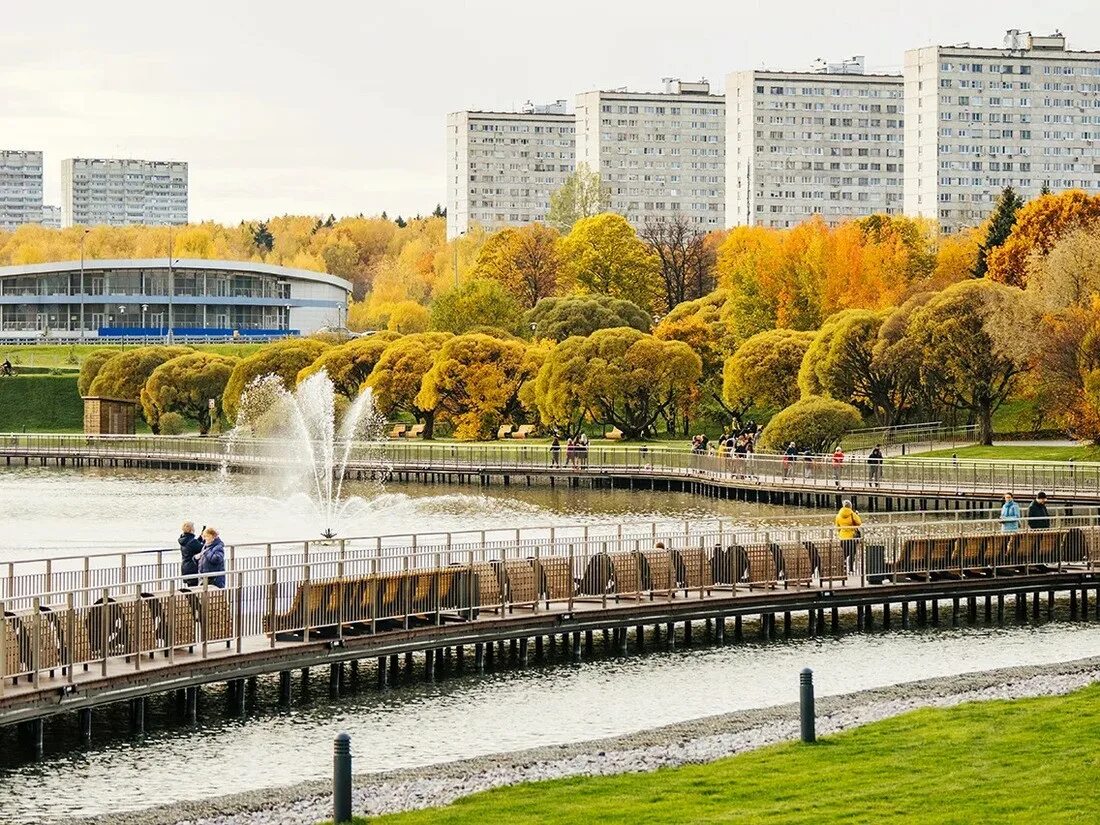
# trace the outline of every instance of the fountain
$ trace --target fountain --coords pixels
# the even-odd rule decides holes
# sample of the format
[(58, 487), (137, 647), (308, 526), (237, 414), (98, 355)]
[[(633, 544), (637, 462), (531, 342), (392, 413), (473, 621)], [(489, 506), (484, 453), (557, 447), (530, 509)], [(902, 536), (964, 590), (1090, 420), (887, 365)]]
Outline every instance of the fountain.
[[(326, 372), (322, 370), (302, 382), (292, 391), (287, 390), (279, 376), (269, 375), (255, 379), (243, 392), (236, 426), (230, 435), (229, 451), (243, 450), (263, 457), (283, 483), (283, 494), (305, 494), (313, 504), (320, 520), (321, 535), (327, 539), (334, 538), (340, 525), (366, 510), (369, 502), (381, 494), (389, 468), (384, 459), (381, 438), (385, 421), (374, 409), (372, 391), (368, 387), (350, 404), (338, 397)], [(348, 470), (352, 464), (367, 480), (357, 485), (356, 496), (345, 496), (343, 489)]]

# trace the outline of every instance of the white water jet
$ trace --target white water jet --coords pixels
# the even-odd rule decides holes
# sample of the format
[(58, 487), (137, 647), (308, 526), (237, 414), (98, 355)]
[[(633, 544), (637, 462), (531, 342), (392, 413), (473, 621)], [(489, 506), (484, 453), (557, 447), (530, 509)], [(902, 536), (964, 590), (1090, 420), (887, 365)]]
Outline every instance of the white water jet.
[[(385, 462), (381, 439), (385, 421), (374, 408), (372, 392), (368, 387), (346, 406), (341, 403), (326, 372), (322, 370), (302, 382), (292, 391), (286, 390), (280, 377), (269, 375), (256, 378), (242, 394), (236, 426), (230, 435), (227, 452), (243, 451), (262, 457), (282, 483), (282, 495), (306, 495), (317, 510), (322, 535), (331, 539), (340, 527), (366, 511), (369, 503), (381, 493), (390, 468)], [(344, 496), (344, 483), (350, 467), (361, 477), (355, 496)]]

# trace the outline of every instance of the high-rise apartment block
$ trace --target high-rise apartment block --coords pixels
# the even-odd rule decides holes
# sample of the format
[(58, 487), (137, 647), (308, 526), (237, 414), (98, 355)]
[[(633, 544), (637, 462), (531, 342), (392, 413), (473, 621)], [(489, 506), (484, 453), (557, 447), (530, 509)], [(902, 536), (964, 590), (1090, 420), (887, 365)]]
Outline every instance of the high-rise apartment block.
[(818, 63), (811, 72), (743, 71), (728, 75), (726, 91), (726, 124), (725, 213), (728, 224), (790, 227), (817, 215), (831, 224), (871, 213), (899, 213), (902, 208), (903, 164), (903, 84), (901, 75), (865, 74), (862, 56), (837, 64)]
[(27, 223), (37, 223), (41, 220), (43, 201), (43, 157), (40, 151), (0, 150), (0, 229), (10, 230)]
[(186, 162), (124, 159), (94, 159), (79, 158), (63, 160), (62, 165), (62, 226), (85, 225), (176, 225), (188, 223), (188, 166)]
[(42, 226), (49, 228), (60, 228), (62, 219), (61, 206), (45, 204), (42, 208), (41, 219)]
[(650, 93), (610, 90), (583, 92), (576, 97), (576, 161), (599, 175), (610, 196), (610, 209), (624, 216), (639, 230), (650, 220), (682, 218), (702, 231), (724, 227), (725, 125), (725, 99), (720, 95), (712, 95), (707, 80), (689, 83), (666, 78), (664, 93)]
[(1068, 51), (1062, 34), (1040, 37), (1010, 29), (1003, 48), (976, 48), (968, 46), (934, 46), (907, 51), (905, 56), (906, 162), (904, 206), (907, 214), (936, 219), (944, 232), (977, 225), (986, 218), (1003, 188), (1012, 185), (1024, 198), (1036, 196), (1045, 186), (1054, 192), (1072, 188), (1100, 191), (1100, 52)]
[(527, 105), (519, 112), (491, 112), (465, 111), (449, 114), (447, 129), (447, 224), (448, 238), (465, 233), (474, 222), (490, 230), (546, 220), (551, 193), (562, 185), (574, 169), (574, 116), (566, 111), (565, 100), (548, 105)]

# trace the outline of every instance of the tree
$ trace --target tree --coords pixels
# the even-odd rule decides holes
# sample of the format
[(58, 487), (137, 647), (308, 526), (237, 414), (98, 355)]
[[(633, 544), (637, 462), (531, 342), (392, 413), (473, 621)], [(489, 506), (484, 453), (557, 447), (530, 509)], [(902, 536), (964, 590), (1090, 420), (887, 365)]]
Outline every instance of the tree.
[(251, 238), (253, 246), (262, 253), (269, 253), (274, 249), (275, 239), (266, 221), (261, 221), (251, 228)]
[(1015, 286), (1026, 286), (1029, 263), (1034, 267), (1034, 256), (1046, 256), (1062, 236), (1078, 228), (1089, 228), (1100, 224), (1100, 194), (1091, 195), (1081, 190), (1067, 190), (1056, 195), (1048, 194), (1030, 201), (1017, 212), (1015, 225), (1006, 241), (987, 255), (988, 277), (995, 281)]
[(436, 355), (446, 341), (453, 337), (450, 333), (428, 332), (403, 336), (385, 349), (366, 382), (373, 392), (375, 406), (385, 415), (392, 418), (400, 413), (409, 413), (426, 426), (422, 437), (429, 439), (433, 438), (436, 406), (420, 407), (417, 402), (424, 375), (431, 369)]
[(777, 329), (756, 334), (744, 342), (724, 364), (723, 395), (728, 406), (740, 416), (752, 408), (782, 409), (794, 403), (799, 398), (798, 375), (803, 359), (815, 333), (783, 329)]
[(430, 326), (430, 311), (425, 307), (413, 301), (404, 301), (392, 306), (386, 326), (387, 330), (401, 334), (420, 333), (427, 331)]
[(793, 442), (797, 448), (819, 454), (831, 452), (847, 432), (860, 426), (861, 420), (858, 410), (848, 404), (834, 399), (817, 396), (806, 396), (773, 416), (761, 435), (761, 446), (765, 451), (780, 452)]
[(87, 396), (92, 384), (105, 363), (121, 351), (117, 349), (104, 347), (95, 349), (85, 357), (81, 365), (77, 384), (78, 392), (81, 397)]
[(1034, 404), (1036, 411), (1036, 427), (1048, 416), (1076, 438), (1097, 441), (1100, 437), (1100, 402), (1096, 393), (1100, 364), (1100, 299), (1094, 299), (1089, 306), (1071, 304), (1042, 318), (1040, 332), (1044, 346), (1037, 348), (1035, 368), (1025, 379), (1024, 393)]
[(294, 387), (299, 372), (314, 362), (329, 345), (316, 339), (302, 338), (283, 341), (268, 345), (249, 356), (240, 360), (235, 366), (223, 394), (222, 408), (230, 421), (236, 421), (241, 397), (246, 388), (256, 379), (269, 375), (279, 376), (284, 388), (289, 390)]
[(608, 210), (610, 206), (610, 190), (602, 184), (598, 173), (593, 171), (584, 163), (580, 163), (573, 172), (558, 189), (551, 193), (548, 217), (549, 223), (563, 233), (568, 233), (579, 220), (597, 215)]
[(520, 332), (522, 312), (514, 297), (497, 281), (485, 279), (475, 279), (442, 294), (433, 304), (431, 312), (431, 326), (433, 330), (461, 334), (479, 326), (496, 326), (513, 333)]
[(992, 414), (1017, 389), (1017, 379), (1029, 368), (1038, 318), (1024, 293), (1016, 288), (983, 279), (957, 284), (938, 294), (912, 315), (906, 337), (906, 345), (920, 354), (920, 380), (935, 392), (943, 403), (972, 415), (978, 421), (981, 444), (992, 444)]
[(536, 381), (535, 396), (543, 423), (575, 430), (582, 418), (618, 427), (629, 439), (651, 434), (659, 418), (676, 411), (691, 399), (701, 374), (701, 359), (684, 342), (664, 341), (630, 328), (600, 329), (587, 338), (570, 338), (558, 344), (546, 357)]
[(630, 327), (643, 332), (650, 332), (652, 317), (640, 307), (626, 300), (594, 295), (558, 298), (554, 297), (541, 299), (536, 306), (525, 314), (524, 321), (528, 326), (534, 325), (533, 338), (561, 341), (572, 336), (586, 337), (599, 329), (619, 327)]
[(311, 376), (323, 370), (333, 384), (334, 390), (349, 400), (353, 400), (359, 395), (361, 387), (374, 368), (389, 345), (400, 337), (397, 333), (381, 332), (371, 336), (357, 338), (340, 345), (331, 347), (320, 354), (311, 364), (301, 369), (296, 376), (296, 383), (300, 384)]
[(661, 279), (663, 287), (663, 308), (668, 311), (685, 301), (701, 298), (715, 288), (714, 270), (716, 259), (714, 251), (706, 242), (706, 234), (694, 228), (683, 215), (672, 218), (658, 218), (647, 222), (639, 235), (659, 261)]
[[(165, 413), (177, 413), (198, 423), (201, 435), (210, 431), (213, 422), (221, 418), (224, 391), (238, 359), (209, 352), (192, 352), (171, 359), (163, 363), (153, 371), (141, 392), (141, 403), (147, 421), (156, 421)], [(214, 401), (214, 410), (210, 410), (210, 401)]]
[(1028, 267), (1027, 291), (1045, 308), (1055, 310), (1070, 306), (1088, 307), (1094, 296), (1100, 293), (1100, 238), (1095, 229), (1076, 228), (1069, 231), (1057, 241), (1046, 256), (1033, 254)]
[[(91, 383), (88, 391), (91, 396), (119, 399), (139, 402), (142, 388), (154, 370), (162, 364), (174, 357), (192, 352), (190, 347), (154, 345), (116, 353), (103, 364), (95, 378)], [(156, 421), (146, 420), (155, 434), (157, 431)]]
[(984, 240), (980, 244), (976, 261), (973, 270), (973, 277), (978, 278), (985, 277), (988, 270), (988, 257), (992, 251), (1002, 246), (1010, 236), (1019, 211), (1024, 204), (1024, 200), (1017, 194), (1013, 187), (1009, 186), (1002, 190), (994, 210), (987, 221), (987, 227)]
[(446, 218), (447, 210), (443, 208), (441, 204), (437, 202), (435, 208), (431, 214), (434, 217), (442, 218)]
[(560, 263), (557, 248), (558, 232), (537, 222), (516, 228), (503, 229), (488, 238), (479, 255), (473, 274), (475, 278), (487, 278), (500, 282), (510, 292), (519, 298), (525, 310), (534, 307), (541, 299), (556, 293)]
[(448, 339), (436, 354), (433, 365), (425, 375), (414, 404), (421, 409), (436, 409), (438, 417), (455, 425), (455, 437), (465, 441), (493, 437), (509, 412), (517, 407), (519, 390), (525, 379), (522, 370), (525, 352), (525, 344), (516, 340), (504, 340), (480, 334), (467, 334)]
[(571, 232), (560, 239), (558, 248), (561, 259), (561, 277), (568, 289), (583, 294), (602, 294), (631, 301), (651, 312), (658, 295), (659, 267), (658, 260), (639, 239), (631, 225), (621, 216), (610, 212), (578, 220)]

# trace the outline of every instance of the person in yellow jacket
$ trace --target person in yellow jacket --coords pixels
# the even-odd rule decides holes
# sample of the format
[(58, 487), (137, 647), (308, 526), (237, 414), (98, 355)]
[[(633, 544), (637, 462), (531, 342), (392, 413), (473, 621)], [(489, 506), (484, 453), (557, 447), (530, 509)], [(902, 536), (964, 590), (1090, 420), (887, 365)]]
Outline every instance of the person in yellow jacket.
[(848, 571), (854, 570), (854, 564), (862, 520), (857, 512), (853, 509), (851, 501), (843, 500), (842, 505), (835, 518), (834, 522), (837, 528), (841, 547), (844, 553)]

